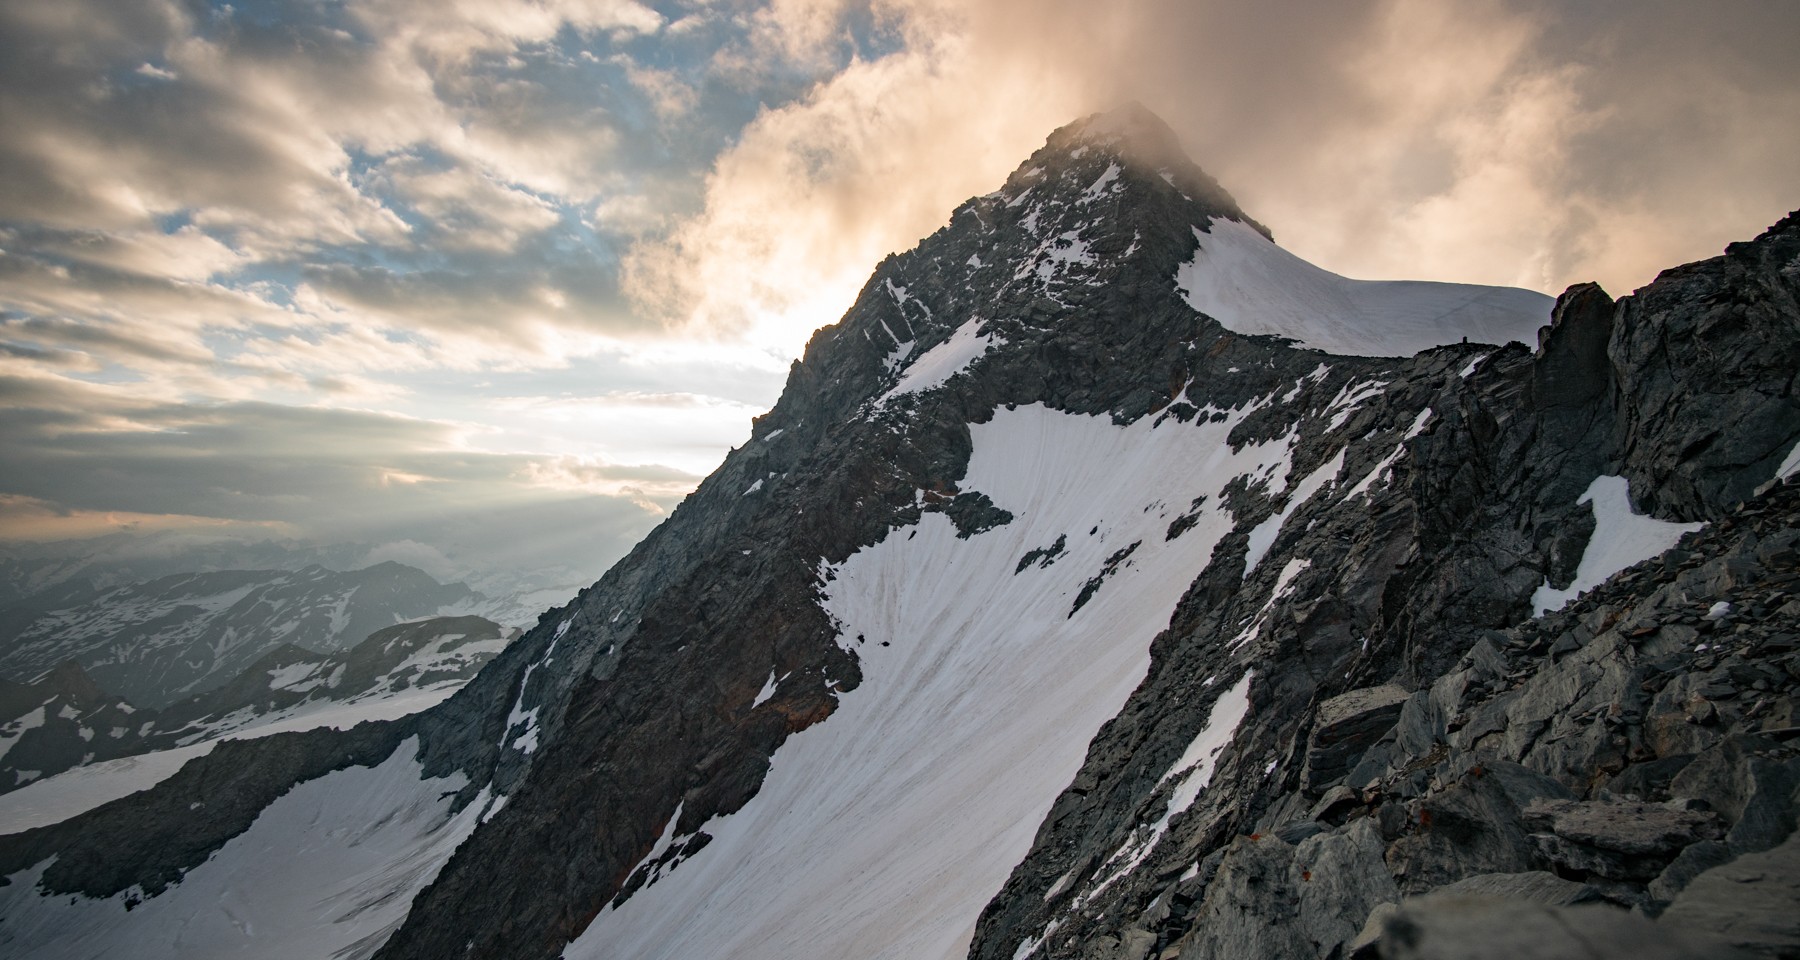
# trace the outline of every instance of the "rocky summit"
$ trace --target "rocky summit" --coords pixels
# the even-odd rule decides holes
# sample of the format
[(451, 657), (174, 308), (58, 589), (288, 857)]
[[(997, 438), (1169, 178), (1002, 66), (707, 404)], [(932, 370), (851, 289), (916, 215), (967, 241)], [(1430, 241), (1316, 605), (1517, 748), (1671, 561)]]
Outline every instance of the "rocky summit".
[(0, 843), (0, 943), (14, 956), (504, 958), (796, 957), (1155, 958), (1775, 957), (1800, 955), (1795, 689), (1800, 669), (1800, 435), (1800, 216), (1618, 300), (1591, 284), (1551, 298), (1501, 287), (1343, 279), (1286, 253), (1148, 112), (1130, 106), (1058, 129), (996, 192), (969, 200), (917, 248), (881, 262), (843, 320), (816, 333), (777, 404), (709, 478), (622, 562), (503, 651), (442, 706), (395, 721), (226, 743), (150, 789)]

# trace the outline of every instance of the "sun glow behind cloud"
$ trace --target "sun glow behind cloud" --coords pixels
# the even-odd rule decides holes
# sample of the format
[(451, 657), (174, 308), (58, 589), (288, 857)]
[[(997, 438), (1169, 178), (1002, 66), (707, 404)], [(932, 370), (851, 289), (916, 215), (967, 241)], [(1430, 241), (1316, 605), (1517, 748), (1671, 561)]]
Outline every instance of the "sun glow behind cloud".
[(1348, 275), (1510, 283), (1549, 291), (1597, 278), (1616, 294), (1758, 230), (1794, 204), (1790, 159), (1800, 148), (1800, 78), (1786, 63), (1800, 12), (1747, 0), (1706, 6), (1651, 0), (1624, 12), (1536, 1), (1305, 3), (1277, 11), (1209, 0), (983, 0), (495, 0), (356, 0), (340, 5), (63, 2), (0, 10), (0, 108), (10, 120), (0, 166), (0, 490), (40, 510), (0, 514), (7, 537), (86, 535), (99, 525), (206, 522), (320, 538), (371, 535), (454, 554), (443, 526), (468, 511), (507, 512), (521, 541), (563, 531), (576, 501), (597, 532), (582, 564), (610, 563), (748, 430), (814, 329), (839, 317), (879, 260), (935, 230), (958, 202), (992, 188), (1057, 125), (1132, 97), (1168, 118), (1196, 157), (1293, 251)]

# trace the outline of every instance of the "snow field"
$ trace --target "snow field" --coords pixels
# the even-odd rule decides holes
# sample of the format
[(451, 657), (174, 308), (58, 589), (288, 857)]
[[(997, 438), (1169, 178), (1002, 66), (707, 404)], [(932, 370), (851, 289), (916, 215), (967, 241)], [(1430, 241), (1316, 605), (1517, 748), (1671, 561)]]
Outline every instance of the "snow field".
[(246, 832), (233, 839), (160, 896), (142, 900), (128, 913), (124, 905), (135, 890), (104, 899), (39, 896), (35, 888), (49, 861), (10, 877), (11, 884), (0, 888), (0, 954), (41, 959), (118, 957), (136, 960), (203, 960), (218, 957), (255, 957), (261, 960), (359, 960), (372, 954), (404, 918), (412, 899), (474, 827), (486, 803), (485, 795), (452, 817), (447, 795), (465, 785), (462, 777), (422, 780), (416, 738), (403, 742), (387, 760), (374, 767), (351, 767), (299, 785), (267, 807)]
[[(1051, 803), (1077, 772), (1092, 736), (1123, 704), (1147, 669), (1149, 644), (1233, 522), (1217, 495), (1234, 476), (1284, 465), (1289, 447), (1281, 440), (1232, 452), (1224, 441), (1244, 410), (1217, 424), (1142, 420), (1126, 427), (1033, 405), (971, 427), (975, 447), (962, 489), (986, 493), (1015, 520), (964, 540), (942, 514), (930, 514), (826, 571), (823, 608), (842, 625), (840, 641), (860, 654), (865, 679), (827, 720), (792, 736), (776, 754), (761, 792), (737, 813), (705, 824), (713, 843), (615, 910), (608, 907), (564, 953), (567, 958), (961, 958), (979, 912), (1024, 854)], [(1077, 612), (1072, 600), (1114, 553), (1140, 544)], [(1167, 541), (1169, 523), (1200, 495), (1209, 497), (1196, 526)], [(1022, 555), (1055, 542), (1066, 537), (1065, 554), (1014, 573)]]
[(1233, 331), (1246, 334), (1270, 334), (1297, 340), (1301, 346), (1345, 356), (1409, 356), (1431, 347), (1454, 343), (1465, 337), (1477, 343), (1534, 342), (1538, 328), (1548, 323), (1554, 299), (1533, 291), (1514, 288), (1420, 281), (1358, 281), (1326, 271), (1280, 248), (1250, 226), (1234, 220), (1213, 219), (1208, 232), (1194, 231), (1200, 246), (1193, 259), (1177, 269), (1176, 282), (1188, 304)]

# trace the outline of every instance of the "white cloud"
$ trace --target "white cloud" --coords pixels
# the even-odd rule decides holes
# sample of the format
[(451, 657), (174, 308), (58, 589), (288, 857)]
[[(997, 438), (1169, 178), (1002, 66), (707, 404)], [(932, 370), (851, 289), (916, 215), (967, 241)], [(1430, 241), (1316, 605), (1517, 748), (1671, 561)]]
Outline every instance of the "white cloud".
[(559, 215), (550, 203), (465, 165), (433, 170), (415, 156), (401, 155), (389, 159), (381, 169), (394, 193), (422, 215), (429, 218), (441, 236), (440, 242), (447, 248), (505, 253), (514, 250), (522, 238), (545, 230), (559, 222)]

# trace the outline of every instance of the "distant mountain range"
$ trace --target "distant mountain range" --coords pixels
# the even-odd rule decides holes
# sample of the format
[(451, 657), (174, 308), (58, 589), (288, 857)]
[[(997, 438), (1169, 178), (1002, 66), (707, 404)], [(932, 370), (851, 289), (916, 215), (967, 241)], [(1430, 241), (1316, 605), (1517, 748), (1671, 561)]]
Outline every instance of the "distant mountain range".
[(487, 600), (462, 584), (441, 584), (418, 569), (387, 561), (361, 570), (338, 572), (314, 565), (300, 570), (238, 570), (176, 574), (142, 582), (100, 588), (74, 579), (0, 610), (0, 678), (28, 682), (64, 662), (77, 662), (97, 686), (140, 707), (160, 708), (223, 684), (282, 644), (322, 654), (348, 649), (377, 630), (399, 622), (450, 613), (476, 612)]
[(0, 795), (74, 767), (177, 748), (292, 719), (318, 716), (323, 710), (433, 693), (449, 695), (499, 652), (518, 631), (477, 616), (434, 617), (380, 629), (348, 650), (321, 654), (287, 642), (279, 643), (222, 685), (160, 709), (140, 708), (101, 689), (75, 660), (65, 661), (32, 684), (0, 680)]

